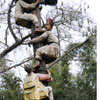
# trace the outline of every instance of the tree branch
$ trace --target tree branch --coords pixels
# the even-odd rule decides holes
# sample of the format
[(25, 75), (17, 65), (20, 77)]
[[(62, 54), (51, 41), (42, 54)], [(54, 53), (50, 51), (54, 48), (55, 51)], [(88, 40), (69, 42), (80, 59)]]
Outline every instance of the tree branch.
[(11, 19), (10, 21), (11, 15), (10, 17), (11, 9), (13, 6), (13, 0), (12, 1), (10, 5), (9, 4), (8, 15), (8, 26), (12, 35), (17, 43), (18, 39), (13, 30), (11, 24)]
[(18, 64), (15, 65), (3, 70), (4, 71), (0, 71), (0, 73), (3, 73), (13, 68), (17, 68), (15, 67), (19, 66), (32, 59), (34, 59), (34, 56), (32, 56), (30, 57), (26, 59), (25, 59)]
[(69, 55), (69, 53), (73, 50), (82, 46), (86, 43), (87, 43), (87, 41), (91, 39), (91, 38), (95, 36), (93, 35), (91, 35), (91, 36), (87, 38), (84, 42), (75, 46), (71, 48), (67, 51), (66, 52), (65, 54), (64, 54), (59, 58), (52, 63), (48, 66), (48, 70), (50, 68), (61, 60), (65, 57), (67, 56), (65, 55)]
[[(60, 61), (65, 57), (67, 56), (65, 55), (69, 55), (69, 53), (73, 50), (82, 46), (86, 43), (88, 43), (86, 42), (92, 38), (93, 39), (92, 37), (95, 35), (91, 35), (93, 36), (88, 37), (84, 42), (75, 46), (71, 48), (64, 54), (59, 58), (52, 63), (47, 67), (48, 69), (52, 67), (52, 66), (56, 64)], [(0, 71), (0, 73), (6, 72), (7, 71), (18, 66), (19, 66), (24, 63), (34, 58), (32, 55), (31, 57), (27, 58), (27, 60), (20, 61), (22, 62), (20, 63), (15, 65), (2, 71)]]
[(7, 47), (9, 47), (5, 42), (4, 44), (1, 40), (0, 43), (1, 43)]
[(7, 54), (18, 46), (26, 39), (32, 35), (30, 34), (28, 34), (28, 35), (24, 37), (20, 40), (15, 43), (11, 46), (4, 50), (0, 55), (0, 60), (2, 58)]

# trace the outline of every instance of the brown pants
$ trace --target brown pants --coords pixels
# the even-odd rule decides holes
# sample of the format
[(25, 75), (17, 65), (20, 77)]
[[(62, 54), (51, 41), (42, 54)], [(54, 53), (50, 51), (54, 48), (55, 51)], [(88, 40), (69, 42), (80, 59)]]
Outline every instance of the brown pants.
[(41, 47), (36, 50), (36, 54), (35, 58), (41, 60), (42, 60), (42, 57), (43, 55), (52, 57), (57, 58), (58, 57), (58, 53), (59, 49), (58, 44), (57, 46), (55, 45), (47, 45), (42, 47)]
[(36, 15), (34, 14), (24, 13), (26, 14), (20, 14), (15, 16), (16, 21), (19, 19), (25, 19), (31, 21), (32, 21), (33, 24), (38, 23), (38, 20)]

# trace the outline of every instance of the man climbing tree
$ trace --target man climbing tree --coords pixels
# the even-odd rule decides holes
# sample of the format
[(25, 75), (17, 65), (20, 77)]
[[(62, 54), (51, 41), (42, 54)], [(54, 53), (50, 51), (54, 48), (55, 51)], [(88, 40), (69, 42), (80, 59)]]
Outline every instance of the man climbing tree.
[(29, 74), (28, 75), (24, 81), (24, 100), (38, 100), (42, 99), (45, 100), (43, 99), (49, 97), (49, 100), (54, 100), (53, 97), (52, 88), (49, 86), (45, 87), (42, 83), (42, 82), (39, 81), (43, 80), (47, 80), (48, 82), (52, 81), (52, 78), (50, 73), (48, 70), (48, 74), (41, 74), (39, 73), (35, 74), (31, 65), (27, 64), (24, 66), (25, 71)]
[(50, 63), (55, 60), (56, 60), (59, 54), (57, 53), (59, 53), (59, 49), (58, 40), (57, 38), (51, 31), (53, 27), (53, 20), (49, 18), (50, 19), (47, 19), (45, 27), (46, 28), (46, 32), (45, 32), (41, 35), (37, 37), (32, 40), (25, 43), (26, 44), (33, 44), (41, 42), (45, 42), (45, 46), (43, 46), (37, 49), (36, 52), (35, 61), (36, 59), (35, 64), (33, 67), (34, 68), (40, 65), (41, 60), (43, 60), (44, 59), (46, 64)]
[[(34, 0), (34, 2), (29, 4), (30, 3), (25, 2), (25, 0), (19, 0), (18, 2), (17, 0), (15, 11), (15, 16), (16, 24), (21, 26), (29, 28), (31, 26), (31, 22), (32, 22), (33, 26), (34, 24), (37, 29), (39, 27), (39, 23), (38, 19), (36, 15), (36, 13), (32, 13), (30, 12), (36, 10), (36, 8), (39, 4), (41, 1), (42, 0), (35, 0), (37, 1)], [(30, 24), (29, 22), (30, 20)]]

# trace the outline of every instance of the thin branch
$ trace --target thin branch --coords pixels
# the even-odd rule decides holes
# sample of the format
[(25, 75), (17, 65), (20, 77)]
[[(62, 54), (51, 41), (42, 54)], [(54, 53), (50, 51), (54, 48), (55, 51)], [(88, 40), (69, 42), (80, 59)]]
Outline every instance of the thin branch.
[(17, 68), (15, 67), (20, 66), (26, 62), (30, 60), (34, 59), (34, 56), (30, 56), (32, 57), (27, 57), (29, 58), (25, 59), (18, 64), (15, 65), (3, 70), (4, 71), (0, 71), (0, 73), (3, 73), (13, 68)]
[(5, 42), (4, 44), (1, 40), (0, 43), (1, 43), (6, 46), (9, 47)]
[(5, 43), (7, 46), (7, 40), (8, 30), (8, 26), (5, 33)]
[(12, 1), (10, 5), (9, 4), (8, 15), (8, 26), (12, 35), (17, 43), (18, 39), (13, 30), (11, 24), (11, 19), (10, 21), (11, 15), (10, 17), (11, 11), (12, 6), (13, 8), (13, 0)]

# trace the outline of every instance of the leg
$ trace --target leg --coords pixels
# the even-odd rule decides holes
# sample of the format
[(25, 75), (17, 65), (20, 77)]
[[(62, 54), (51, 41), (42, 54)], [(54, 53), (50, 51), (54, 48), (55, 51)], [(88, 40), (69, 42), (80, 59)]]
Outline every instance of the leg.
[[(55, 58), (56, 59), (58, 54), (57, 54), (54, 46), (52, 45), (45, 45), (47, 46), (43, 46), (37, 49), (35, 58), (38, 59), (42, 60), (43, 58), (47, 57), (46, 61), (47, 60), (48, 62), (49, 59), (47, 58), (52, 58), (50, 59)], [(51, 61), (52, 61), (52, 60), (51, 59)]]
[(42, 57), (40, 48), (36, 50), (35, 63), (33, 67), (34, 68), (38, 67), (39, 66), (41, 61), (42, 61)]
[[(42, 59), (43, 51), (43, 49), (39, 48), (36, 50), (36, 57), (35, 55), (36, 62), (34, 66), (32, 67), (35, 67), (34, 72), (36, 73), (40, 73), (47, 74), (49, 72), (47, 72), (45, 60)], [(42, 82), (46, 87), (48, 85), (48, 81), (44, 80), (40, 82)]]
[[(27, 23), (28, 24), (29, 22), (29, 25), (31, 21), (35, 27), (39, 27), (39, 23), (36, 15), (34, 14), (30, 14), (24, 13), (26, 14), (21, 14), (16, 16), (16, 23), (19, 25), (24, 26), (23, 23), (26, 24)], [(31, 25), (30, 24), (30, 26), (31, 26)]]
[(37, 18), (35, 14), (26, 14), (28, 13), (24, 14), (24, 16), (22, 17), (24, 17), (28, 20), (32, 21), (32, 23), (36, 26), (34, 27), (39, 27), (39, 23)]
[(48, 89), (49, 93), (49, 100), (54, 100), (53, 96), (52, 87), (48, 86), (46, 88)]

